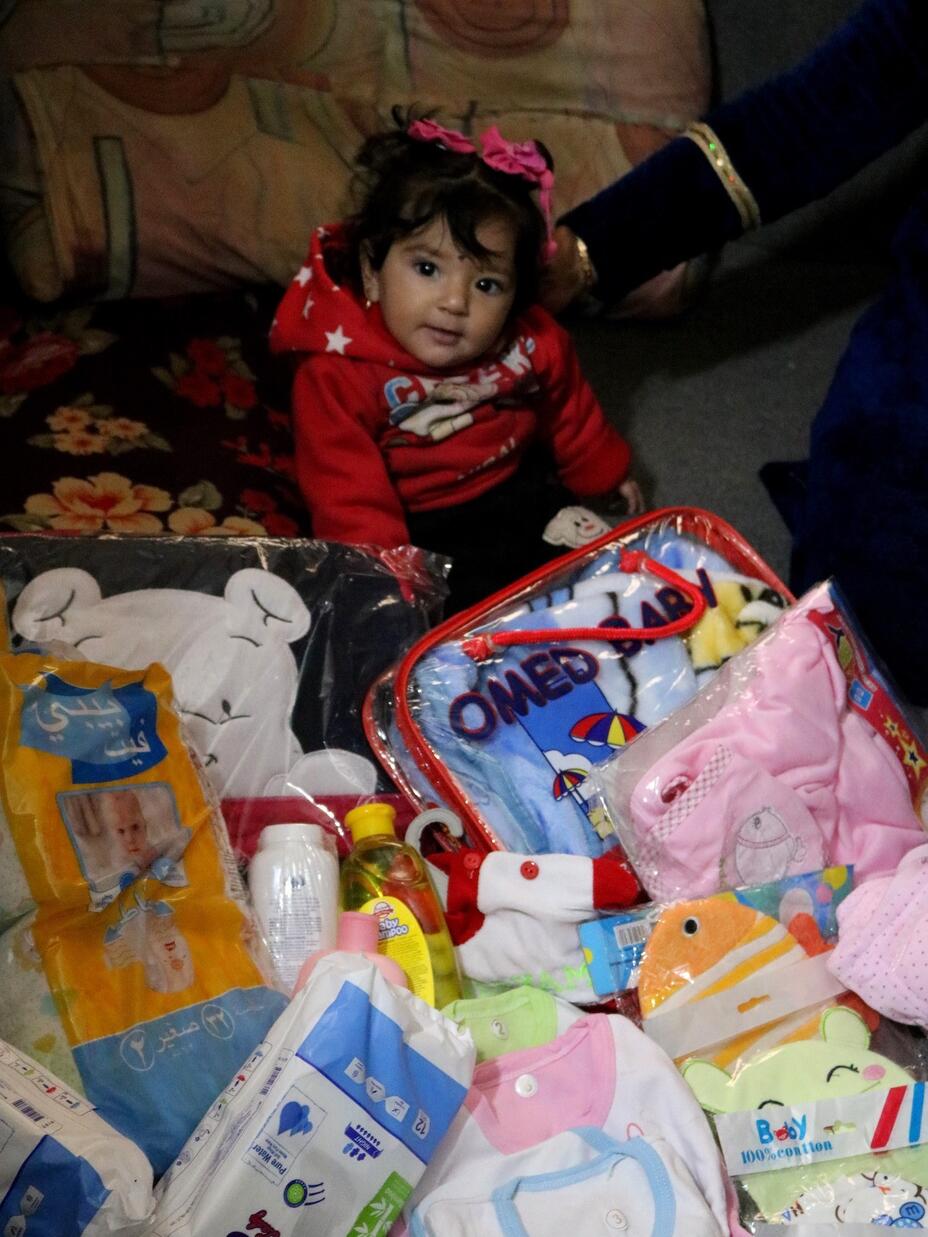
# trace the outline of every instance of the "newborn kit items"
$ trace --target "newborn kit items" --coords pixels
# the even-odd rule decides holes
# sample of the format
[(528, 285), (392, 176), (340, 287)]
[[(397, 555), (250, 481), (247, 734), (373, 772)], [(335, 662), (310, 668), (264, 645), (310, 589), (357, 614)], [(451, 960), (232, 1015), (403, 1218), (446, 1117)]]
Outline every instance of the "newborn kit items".
[[(722, 1237), (797, 1227), (811, 1235), (886, 1227), (928, 1230), (928, 1005), (925, 805), (928, 754), (830, 583), (796, 601), (733, 529), (705, 513), (682, 509), (634, 520), (428, 633), (428, 609), (440, 594), (440, 563), (377, 559), (322, 543), (218, 545), (207, 569), (183, 539), (164, 542), (175, 579), (144, 566), (156, 543), (142, 539), (139, 589), (117, 584), (120, 545), (105, 539), (88, 554), (35, 537), (0, 539), (10, 647), (0, 651), (0, 975), (0, 1237), (387, 1237), (599, 1237)], [(404, 836), (390, 782), (421, 811)], [(139, 623), (137, 606), (149, 605), (177, 624)]]
[(453, 618), (420, 641), (401, 662), (392, 681), (382, 679), (369, 700), (366, 721), (369, 740), (395, 779), (424, 803), (436, 799), (459, 811), (475, 844), (521, 851), (598, 855), (616, 843), (612, 825), (590, 799), (594, 768), (689, 700), (720, 665), (780, 615), (790, 599), (784, 587), (730, 527), (686, 511), (673, 518), (646, 517), (561, 560), (536, 581), (532, 577), (488, 602), (484, 613)]

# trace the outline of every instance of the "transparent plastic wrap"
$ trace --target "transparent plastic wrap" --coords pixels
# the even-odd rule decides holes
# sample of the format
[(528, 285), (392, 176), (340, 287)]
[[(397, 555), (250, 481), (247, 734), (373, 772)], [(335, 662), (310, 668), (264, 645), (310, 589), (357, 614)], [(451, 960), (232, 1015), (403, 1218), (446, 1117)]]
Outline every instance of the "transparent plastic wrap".
[(511, 852), (482, 852), (466, 849), (430, 856), (431, 869), (447, 910), (447, 920), (462, 976), (473, 991), (485, 992), (522, 984), (550, 992), (580, 1004), (596, 1004), (577, 927), (599, 908), (612, 909), (629, 905), (639, 893), (639, 885), (617, 849), (594, 859), (578, 855), (545, 855), (534, 858)]
[(580, 939), (591, 980), (599, 998), (614, 996), (640, 1022), (641, 1028), (681, 1066), (692, 1056), (705, 1057), (724, 1068), (734, 1061), (747, 1061), (781, 1043), (817, 1037), (823, 1010), (840, 1003), (853, 1006), (875, 1027), (880, 1020), (829, 971), (828, 960), (837, 939), (839, 910), (852, 888), (852, 870), (840, 867), (785, 878), (777, 882), (669, 904), (642, 906), (580, 925)]
[(184, 743), (182, 723), (173, 705), (170, 679), (162, 667), (126, 671), (34, 650), (0, 654), (0, 791), (5, 815), (0, 832), (4, 870), (17, 869), (31, 909), (0, 936), (0, 1034), (87, 1096), (105, 1120), (144, 1149), (156, 1172), (163, 1171), (237, 1063), (261, 1040), (287, 1000), (270, 986), (268, 958), (255, 926), (217, 802), (197, 758)]
[(473, 1073), (475, 1052), (471, 1038), (433, 1008), (387, 980), (371, 962), (356, 954), (337, 952), (324, 958), (252, 1055), (243, 1062), (161, 1181), (151, 1237), (196, 1237), (208, 1233), (256, 1232), (284, 1237), (313, 1233), (377, 1237), (386, 1234), (429, 1163), (464, 1101)]
[[(24, 641), (64, 640), (98, 662), (130, 669), (160, 661), (172, 675), (179, 709), (216, 792), (227, 807), (236, 854), (249, 858), (263, 823), (302, 819), (340, 830), (339, 821), (347, 808), (390, 790), (366, 744), (360, 715), (365, 692), (380, 672), (426, 631), (441, 609), (447, 560), (408, 547), (382, 552), (312, 540), (185, 537), (13, 535), (0, 539), (0, 578), (6, 602), (6, 618), (14, 647)], [(268, 813), (268, 796), (281, 800), (277, 813)]]
[(591, 802), (615, 829), (645, 888), (656, 901), (706, 896), (720, 889), (767, 881), (831, 864), (853, 864), (858, 882), (893, 871), (904, 855), (924, 839), (928, 755), (891, 685), (875, 665), (837, 588), (826, 582), (807, 593), (752, 646), (736, 656), (693, 699), (634, 743), (623, 757), (600, 764), (591, 780)]
[(830, 970), (850, 989), (856, 992), (880, 1013), (897, 1021), (928, 1028), (928, 891), (928, 843), (910, 851), (891, 875), (870, 880), (856, 890), (841, 908), (838, 917), (840, 932), (838, 946), (829, 959)]
[(436, 801), (460, 814), (472, 845), (532, 853), (600, 854), (616, 842), (610, 825), (589, 801), (590, 775), (595, 766), (693, 697), (701, 683), (776, 618), (792, 599), (785, 587), (732, 528), (714, 516), (690, 508), (657, 512), (628, 523), (520, 581), (479, 606), (453, 618), (418, 642), (390, 677), (385, 675), (368, 695), (364, 728), (382, 764), (421, 806)]
[(848, 1224), (924, 1230), (928, 1216), (928, 1123), (925, 1112), (926, 1043), (922, 1035), (884, 1020), (873, 1036), (863, 1020), (848, 1008), (826, 1010), (817, 1039), (785, 1044), (753, 1060), (725, 1070), (703, 1060), (686, 1064), (683, 1075), (705, 1110), (712, 1114), (727, 1170), (736, 1186), (742, 1223), (754, 1234), (796, 1224), (803, 1233), (852, 1232)]
[(102, 1237), (119, 1234), (123, 1237), (140, 1237), (149, 1231), (149, 1220), (154, 1208), (152, 1168), (141, 1150), (102, 1120), (91, 1104), (26, 1055), (0, 1040), (0, 1231), (7, 1237), (25, 1237), (26, 1232), (53, 1237)]

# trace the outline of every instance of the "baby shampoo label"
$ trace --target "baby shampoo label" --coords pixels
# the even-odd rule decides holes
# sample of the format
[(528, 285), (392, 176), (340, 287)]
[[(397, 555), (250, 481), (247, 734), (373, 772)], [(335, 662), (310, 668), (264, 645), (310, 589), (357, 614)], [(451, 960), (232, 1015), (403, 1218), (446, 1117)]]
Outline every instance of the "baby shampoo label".
[(412, 992), (431, 1005), (435, 1006), (435, 980), (427, 941), (424, 932), (409, 908), (396, 897), (381, 896), (367, 900), (358, 910), (374, 916), (379, 920), (379, 952), (396, 962), (406, 974)]

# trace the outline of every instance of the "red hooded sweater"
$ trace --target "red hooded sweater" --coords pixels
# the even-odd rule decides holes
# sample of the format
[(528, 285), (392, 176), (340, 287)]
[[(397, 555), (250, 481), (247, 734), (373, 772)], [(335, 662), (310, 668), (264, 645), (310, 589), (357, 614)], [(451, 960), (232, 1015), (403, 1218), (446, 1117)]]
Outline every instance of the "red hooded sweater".
[(582, 374), (569, 335), (542, 309), (535, 306), (513, 321), (503, 346), (465, 372), (452, 374), (431, 369), (404, 351), (386, 329), (378, 304), (367, 308), (350, 287), (332, 282), (325, 255), (344, 243), (339, 226), (315, 230), (308, 257), (283, 297), (269, 336), (272, 350), (304, 353), (293, 384), (293, 412), (298, 480), (318, 538), (391, 547), (409, 542), (404, 512), (446, 508), (477, 497), (513, 475), (528, 444), (538, 438), (551, 450), (563, 484), (580, 498), (613, 491), (628, 475), (629, 447), (608, 422)]

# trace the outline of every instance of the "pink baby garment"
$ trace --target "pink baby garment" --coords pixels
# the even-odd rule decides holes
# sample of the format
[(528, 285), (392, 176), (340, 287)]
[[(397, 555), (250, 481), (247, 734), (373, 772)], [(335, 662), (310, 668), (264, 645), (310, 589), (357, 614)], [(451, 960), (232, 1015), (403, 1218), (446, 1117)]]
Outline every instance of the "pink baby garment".
[(894, 874), (865, 882), (852, 892), (838, 909), (839, 943), (828, 959), (829, 969), (852, 991), (881, 1013), (899, 1022), (928, 1027), (928, 843), (914, 849), (905, 856)]
[[(904, 855), (924, 838), (904, 770), (888, 742), (848, 703), (849, 682), (838, 659), (845, 635), (828, 585), (820, 585), (787, 611), (757, 644), (734, 658), (710, 686), (662, 726), (640, 737), (624, 757), (615, 758), (603, 777), (607, 798), (628, 806), (618, 812), (621, 835), (641, 881), (655, 900), (705, 896), (722, 888), (758, 884), (837, 863), (854, 864), (858, 880), (893, 870)], [(723, 693), (722, 706), (713, 711), (708, 693)], [(642, 763), (651, 751), (655, 758), (641, 777)], [(630, 788), (624, 769), (635, 771), (636, 781)], [(668, 749), (668, 736), (683, 737)]]

